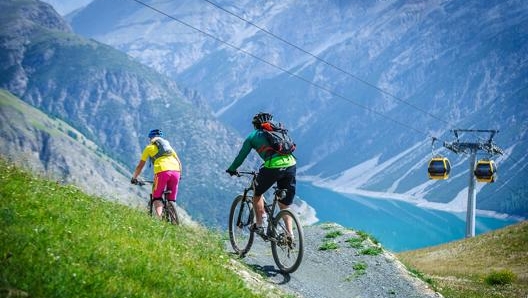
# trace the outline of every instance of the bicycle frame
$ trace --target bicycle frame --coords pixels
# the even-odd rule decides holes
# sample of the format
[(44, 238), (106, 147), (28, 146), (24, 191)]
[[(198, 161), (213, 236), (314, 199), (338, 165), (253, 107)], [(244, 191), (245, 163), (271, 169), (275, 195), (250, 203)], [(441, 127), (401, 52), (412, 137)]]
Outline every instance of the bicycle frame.
[[(272, 232), (271, 229), (273, 218), (275, 214), (276, 209), (278, 205), (278, 201), (285, 196), (285, 190), (280, 189), (276, 186), (274, 186), (275, 191), (273, 193), (273, 199), (270, 204), (266, 199), (262, 196), (264, 207), (265, 212), (268, 216), (267, 215), (268, 239), (265, 240), (275, 241), (276, 243), (277, 239), (269, 232)], [(244, 188), (243, 196), (245, 200), (247, 200), (249, 191), (253, 191), (254, 194), (254, 185), (257, 175), (256, 171), (240, 171), (239, 174), (246, 175), (251, 175), (252, 178), (248, 187)], [(239, 223), (241, 221), (240, 217), (239, 219)], [(238, 215), (241, 216), (242, 212)], [(253, 201), (250, 202), (253, 203)]]
[[(169, 202), (167, 198), (171, 191), (169, 190), (165, 190), (161, 199), (162, 203), (162, 212), (161, 217), (165, 220), (173, 224), (178, 225), (179, 223), (179, 219), (175, 205), (172, 205), (173, 208), (169, 208)], [(148, 204), (149, 208), (149, 215), (154, 216), (155, 211), (153, 210), (154, 206), (153, 202), (152, 191), (149, 196), (149, 200)], [(155, 182), (151, 180), (138, 180), (137, 185), (142, 186), (146, 184), (152, 184)]]
[[(299, 267), (302, 260), (304, 247), (304, 237), (301, 224), (299, 220), (293, 212), (288, 208), (278, 210), (279, 200), (283, 198), (286, 194), (286, 190), (274, 186), (273, 201), (269, 204), (264, 197), (264, 209), (268, 216), (267, 220), (268, 226), (267, 230), (265, 234), (259, 234), (264, 241), (269, 241), (271, 245), (272, 254), (276, 264), (283, 273), (292, 273)], [(239, 174), (253, 176), (248, 187), (244, 188), (243, 194), (235, 197), (231, 206), (229, 218), (229, 235), (231, 244), (236, 253), (242, 257), (249, 252), (253, 243), (256, 233), (254, 229), (255, 215), (251, 191), (254, 191), (254, 183), (258, 173), (254, 172), (239, 172)]]

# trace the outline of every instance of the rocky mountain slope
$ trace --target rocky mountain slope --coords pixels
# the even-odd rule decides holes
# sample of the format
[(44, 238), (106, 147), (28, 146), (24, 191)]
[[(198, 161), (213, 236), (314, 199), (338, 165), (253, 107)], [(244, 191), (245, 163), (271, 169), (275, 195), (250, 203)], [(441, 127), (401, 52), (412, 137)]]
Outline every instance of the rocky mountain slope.
[[(74, 35), (69, 26), (50, 6), (39, 1), (24, 1), (10, 0), (0, 2), (0, 17), (3, 25), (0, 30), (0, 87), (51, 117), (64, 121), (89, 142), (93, 142), (101, 152), (120, 163), (120, 174), (128, 178), (147, 142), (146, 133), (154, 127), (162, 127), (184, 162), (182, 189), (179, 203), (192, 214), (195, 219), (208, 224), (220, 225), (226, 222), (226, 210), (235, 193), (235, 185), (224, 171), (233, 155), (232, 146), (241, 140), (236, 133), (218, 121), (195, 93), (180, 89), (174, 81), (137, 62), (132, 58), (103, 44)], [(36, 154), (32, 162), (38, 162), (40, 168), (55, 170), (60, 177), (72, 175), (86, 175), (86, 164), (91, 161), (82, 154), (70, 157), (80, 162), (64, 165), (64, 160), (71, 158), (59, 156), (68, 153), (49, 149), (55, 143), (43, 141), (38, 130), (16, 131), (17, 123), (13, 124), (3, 126), (2, 144), (14, 143), (10, 147), (29, 152), (40, 151), (50, 154)], [(122, 177), (114, 179), (112, 175), (103, 175), (112, 164), (102, 160), (87, 168), (93, 169), (98, 182), (88, 185), (95, 190), (104, 189), (122, 190), (129, 182)], [(42, 141), (37, 147), (30, 145), (34, 139)], [(143, 171), (146, 178), (151, 171), (148, 167)], [(12, 151), (3, 150), (3, 154), (17, 154)], [(52, 153), (58, 153), (58, 158), (51, 158)]]
[(0, 89), (0, 144), (2, 148), (2, 156), (23, 167), (31, 169), (36, 173), (43, 174), (62, 183), (74, 184), (81, 187), (88, 193), (101, 196), (131, 206), (146, 206), (147, 192), (132, 188), (128, 182), (127, 168), (116, 162), (103, 152), (100, 147), (77, 130), (58, 118), (51, 118), (41, 111), (29, 105), (5, 90)]
[[(527, 84), (528, 6), (523, 1), (374, 1), (243, 1), (234, 4), (229, 1), (147, 1), (142, 5), (136, 1), (117, 3), (107, 0), (96, 0), (82, 10), (68, 17), (75, 31), (113, 46), (175, 79), (182, 85), (198, 91), (211, 106), (220, 120), (236, 128), (244, 135), (250, 128), (247, 124), (256, 111), (267, 110), (272, 112), (290, 128), (299, 145), (298, 156), (303, 178), (333, 189), (347, 192), (370, 191), (396, 194), (412, 200), (424, 198), (433, 203), (449, 203), (446, 208), (465, 212), (464, 197), (469, 173), (466, 155), (457, 155), (441, 148), (441, 142), (455, 140), (450, 129), (499, 129), (494, 140), (507, 154), (495, 158), (500, 169), (499, 183), (478, 186), (477, 208), (526, 216), (528, 208), (524, 175), (526, 171), (528, 102)], [(427, 162), (431, 156), (431, 136), (440, 138), (435, 152), (448, 156), (454, 165), (452, 179), (440, 182), (428, 181), (426, 173)], [(465, 134), (463, 140), (476, 143), (490, 136), (483, 134)]]
[[(289, 126), (299, 145), (298, 155), (301, 178), (341, 191), (369, 191), (398, 194), (406, 199), (426, 198), (431, 202), (451, 202), (448, 207), (463, 212), (468, 170), (465, 156), (455, 156), (442, 149), (438, 152), (449, 155), (454, 166), (452, 180), (438, 182), (428, 181), (425, 174), (426, 163), (430, 156), (430, 139), (420, 134), (434, 127), (443, 127), (442, 121), (430, 119), (409, 106), (386, 94), (380, 97), (357, 81), (345, 88), (340, 85), (352, 80), (349, 75), (332, 76), (322, 61), (288, 59), (294, 72), (288, 74), (273, 68), (262, 68), (252, 59), (235, 60), (241, 54), (225, 45), (219, 48), (208, 43), (198, 47), (185, 37), (196, 38), (196, 34), (173, 36), (173, 21), (158, 23), (159, 15), (141, 6), (124, 5), (101, 12), (110, 3), (98, 0), (70, 18), (76, 29), (83, 17), (86, 27), (99, 11), (97, 26), (92, 28), (94, 34), (107, 34), (123, 41), (136, 36), (130, 43), (132, 50), (140, 41), (145, 46), (134, 56), (157, 69), (164, 70), (140, 56), (153, 53), (153, 57), (167, 57), (151, 51), (151, 35), (143, 31), (145, 24), (151, 24), (154, 32), (159, 32), (169, 43), (153, 42), (167, 47), (173, 39), (182, 47), (170, 48), (170, 53), (181, 53), (189, 65), (175, 67), (178, 85), (172, 80), (103, 44), (73, 34), (70, 26), (47, 5), (38, 1), (3, 1), (0, 17), (4, 26), (0, 29), (1, 63), (0, 86), (43, 112), (66, 122), (110, 157), (131, 171), (145, 142), (144, 135), (152, 126), (162, 126), (186, 163), (181, 203), (195, 218), (208, 224), (223, 225), (231, 198), (242, 187), (222, 173), (235, 153), (241, 138), (231, 127), (245, 134), (249, 128), (249, 117), (258, 109), (270, 110)], [(494, 140), (505, 149), (506, 155), (498, 159), (500, 178), (498, 183), (478, 186), (477, 208), (525, 216), (527, 208), (526, 186), (522, 174), (527, 169), (523, 163), (526, 144), (526, 101), (517, 99), (525, 97), (527, 89), (515, 87), (524, 85), (525, 64), (513, 62), (523, 60), (524, 7), (516, 2), (492, 3), (497, 15), (474, 13), (490, 7), (472, 7), (460, 12), (488, 20), (487, 24), (498, 24), (489, 28), (479, 37), (493, 43), (477, 43), (487, 58), (483, 60), (468, 56), (440, 55), (435, 63), (457, 66), (457, 61), (476, 61), (474, 66), (486, 73), (487, 59), (494, 56), (506, 66), (485, 84), (470, 83), (464, 94), (473, 94), (478, 100), (446, 101), (441, 96), (426, 105), (416, 97), (418, 107), (430, 107), (432, 112), (448, 116), (463, 128), (501, 128)], [(354, 21), (366, 22), (378, 12), (373, 7), (332, 2), (331, 6), (297, 10), (294, 1), (277, 6), (243, 6), (255, 16), (262, 15), (261, 9), (266, 8), (268, 22), (275, 25), (276, 17), (292, 16), (293, 12), (334, 14), (341, 13), (343, 18), (329, 18), (328, 28), (322, 23), (314, 27), (306, 41), (311, 47), (325, 49), (317, 52), (339, 57), (332, 48), (338, 44), (344, 47), (342, 53), (358, 41), (343, 39), (329, 39), (322, 43), (320, 36), (339, 28), (354, 30)], [(234, 30), (225, 36), (242, 36), (241, 45), (257, 43), (255, 50), (269, 50), (264, 57), (291, 55), (290, 51), (273, 52), (270, 41), (260, 41), (266, 34), (254, 28), (244, 35), (239, 26), (228, 27)], [(462, 8), (440, 2), (429, 9), (422, 4), (384, 7), (386, 14), (404, 11), (414, 7), (419, 14), (448, 16)], [(190, 18), (205, 15), (215, 6), (195, 14), (196, 2), (187, 2), (177, 11)], [(335, 82), (330, 94), (298, 78), (315, 75), (309, 82)], [(484, 99), (489, 92), (470, 86), (497, 86), (495, 100)], [(347, 17), (357, 14), (358, 9), (370, 12), (349, 23)], [(395, 54), (379, 47), (381, 62)], [(221, 9), (212, 23), (227, 24)], [(196, 57), (186, 51), (186, 45), (192, 45), (200, 54)], [(360, 56), (351, 55), (347, 65), (362, 61)], [(378, 60), (373, 58), (359, 69), (368, 69)], [(368, 38), (360, 47), (375, 48)], [(119, 182), (99, 181), (116, 189)], [(423, 22), (419, 20), (407, 32), (414, 32)], [(413, 77), (414, 71), (400, 73), (394, 69), (397, 74)], [(387, 74), (380, 64), (375, 74)], [(5, 142), (16, 142), (8, 132)], [(453, 85), (463, 89), (462, 83), (452, 80)], [(195, 75), (202, 72), (204, 76), (199, 81)], [(452, 94), (441, 88), (438, 94)], [(238, 89), (242, 85), (249, 87), (245, 92)], [(435, 128), (433, 132), (444, 133), (444, 129)], [(128, 25), (143, 19), (136, 27)], [(401, 77), (398, 84), (409, 84)], [(113, 14), (107, 25), (107, 14)], [(236, 70), (252, 70), (245, 74)], [(384, 26), (402, 19), (396, 18)], [(455, 60), (443, 61), (444, 56)], [(420, 128), (415, 134), (411, 128)], [(296, 17), (299, 22), (306, 17)], [(444, 23), (450, 28), (456, 25)]]

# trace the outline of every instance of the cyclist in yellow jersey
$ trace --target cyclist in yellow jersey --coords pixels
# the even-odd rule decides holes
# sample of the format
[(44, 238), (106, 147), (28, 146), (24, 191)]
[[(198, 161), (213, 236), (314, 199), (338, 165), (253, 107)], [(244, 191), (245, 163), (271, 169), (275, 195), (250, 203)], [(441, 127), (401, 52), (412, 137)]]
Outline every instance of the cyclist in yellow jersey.
[(172, 191), (167, 198), (168, 201), (176, 201), (179, 183), (181, 176), (182, 167), (181, 162), (175, 150), (170, 145), (168, 141), (163, 138), (163, 132), (159, 129), (154, 129), (149, 132), (148, 136), (150, 140), (149, 144), (145, 147), (131, 179), (132, 184), (137, 184), (137, 178), (140, 174), (149, 158), (152, 160), (154, 169), (154, 182), (152, 196), (155, 209), (158, 216), (161, 217), (163, 206), (161, 201), (165, 189)]

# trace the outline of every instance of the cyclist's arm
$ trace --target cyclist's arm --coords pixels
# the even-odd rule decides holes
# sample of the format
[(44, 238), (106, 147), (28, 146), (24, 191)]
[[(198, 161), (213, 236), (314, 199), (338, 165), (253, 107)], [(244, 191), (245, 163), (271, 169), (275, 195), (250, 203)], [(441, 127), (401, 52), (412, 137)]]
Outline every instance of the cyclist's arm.
[(146, 146), (142, 153), (140, 160), (137, 165), (134, 172), (132, 177), (133, 179), (137, 179), (137, 178), (141, 173), (147, 160), (150, 155), (150, 151), (152, 150), (151, 145), (147, 145), (149, 146)]
[(236, 171), (237, 168), (243, 163), (245, 159), (251, 151), (252, 147), (252, 138), (254, 134), (254, 131), (251, 135), (246, 138), (238, 154), (228, 169), (230, 171)]
[(132, 177), (133, 179), (137, 179), (137, 178), (140, 174), (146, 162), (147, 161), (140, 160), (137, 165), (134, 172)]

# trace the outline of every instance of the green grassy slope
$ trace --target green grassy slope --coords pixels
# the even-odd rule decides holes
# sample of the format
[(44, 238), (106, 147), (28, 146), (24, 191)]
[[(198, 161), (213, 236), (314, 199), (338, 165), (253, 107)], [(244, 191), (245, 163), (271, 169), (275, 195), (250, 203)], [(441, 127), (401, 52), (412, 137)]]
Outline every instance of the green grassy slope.
[[(87, 195), (74, 186), (63, 185), (36, 177), (9, 164), (0, 158), (0, 297), (262, 297), (281, 296), (278, 290), (251, 287), (235, 272), (241, 269), (224, 250), (224, 239), (216, 232), (197, 227), (181, 226), (175, 227), (148, 217), (145, 212), (103, 199)], [(420, 272), (446, 297), (528, 297), (528, 221), (508, 227), (472, 238), (424, 249), (397, 254), (398, 258), (409, 267)], [(510, 272), (515, 278), (502, 285), (491, 285), (485, 280), (494, 272)]]
[(474, 237), (433, 247), (397, 254), (398, 258), (406, 265), (425, 274), (445, 297), (517, 297), (524, 298), (528, 297), (528, 220), (520, 223)]
[(246, 287), (245, 283), (232, 269), (232, 262), (224, 249), (223, 242), (219, 235), (205, 229), (193, 227), (175, 227), (148, 217), (145, 212), (87, 195), (75, 187), (62, 185), (35, 177), (0, 160), (0, 296), (59, 297), (259, 297)]

